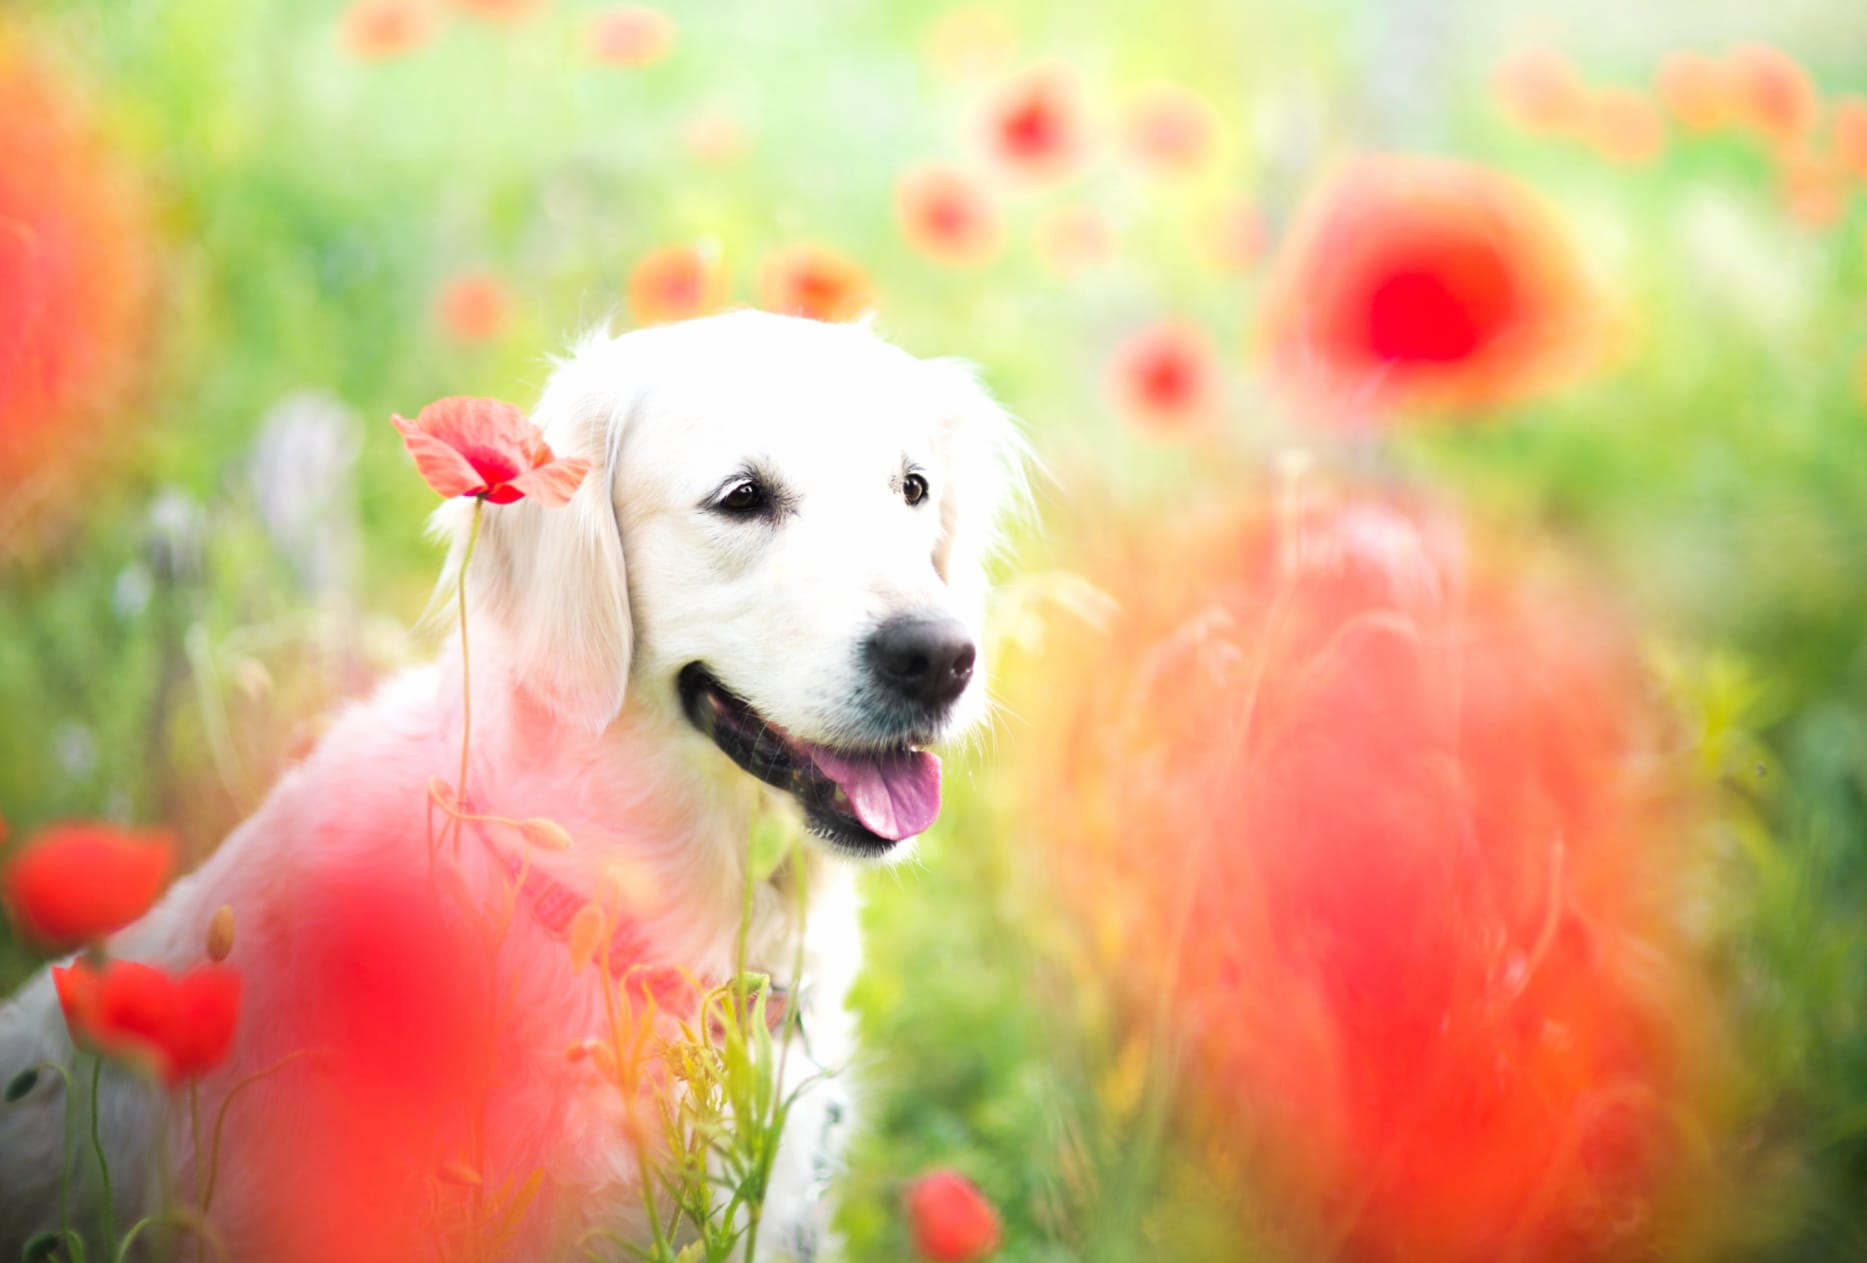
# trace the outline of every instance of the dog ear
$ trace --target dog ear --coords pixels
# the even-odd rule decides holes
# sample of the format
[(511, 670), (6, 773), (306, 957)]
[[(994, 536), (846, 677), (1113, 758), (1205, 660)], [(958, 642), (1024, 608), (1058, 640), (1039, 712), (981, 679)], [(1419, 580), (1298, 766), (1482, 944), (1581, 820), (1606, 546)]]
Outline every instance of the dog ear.
[[(572, 360), (555, 374), (532, 417), (555, 455), (590, 460), (591, 469), (566, 506), (547, 509), (531, 499), (486, 508), (470, 565), (468, 597), (480, 623), (495, 627), (503, 662), (514, 684), (534, 695), (564, 721), (601, 732), (622, 708), (632, 655), (633, 638), (624, 555), (614, 499), (614, 457), (634, 400)], [(472, 509), (466, 500), (455, 500), (437, 514), (437, 530), (453, 539), (452, 570), (458, 570)]]
[(984, 601), (985, 565), (1001, 541), (1008, 517), (1028, 510), (1030, 455), (1014, 419), (984, 388), (973, 365), (958, 360), (934, 360), (926, 366), (934, 373), (942, 420), (942, 442), (947, 473), (938, 500), (941, 530), (934, 557), (935, 570), (947, 584), (964, 598)]

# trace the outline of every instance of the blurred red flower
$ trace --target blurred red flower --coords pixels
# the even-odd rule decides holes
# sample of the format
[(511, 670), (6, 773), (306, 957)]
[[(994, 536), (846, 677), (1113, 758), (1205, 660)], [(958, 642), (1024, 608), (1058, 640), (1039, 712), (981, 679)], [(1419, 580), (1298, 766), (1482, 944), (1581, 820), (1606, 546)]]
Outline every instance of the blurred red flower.
[(741, 159), (750, 147), (750, 141), (744, 129), (732, 114), (721, 109), (709, 108), (696, 113), (687, 120), (682, 130), (683, 144), (693, 158), (708, 165), (725, 166)]
[(1069, 276), (1107, 261), (1113, 253), (1114, 243), (1113, 231), (1103, 213), (1092, 205), (1072, 203), (1053, 207), (1042, 216), (1036, 228), (1036, 250), (1043, 263), (1058, 275)]
[(368, 60), (383, 60), (405, 55), (428, 43), (440, 28), (442, 14), (434, 0), (355, 0), (343, 13), (338, 33), (339, 46), (352, 57)]
[(988, 121), (990, 149), (1005, 167), (1024, 176), (1043, 179), (1054, 178), (1068, 171), (1078, 160), (1083, 145), (1081, 111), (1074, 83), (1062, 72), (1051, 68), (1026, 72), (1005, 86), (991, 105)]
[(1222, 479), (1225, 502), (1175, 503), (1171, 522), (1100, 524), (1101, 547), (1080, 566), (1114, 611), (1093, 629), (1061, 619), (1005, 673), (1029, 727), (1014, 774), (1029, 795), (1041, 865), (1081, 924), (1084, 976), (1115, 980), (1125, 1015), (1170, 1013), (1172, 1041), (1187, 1051), (1175, 1144), (1220, 1146), (1258, 1184), (1238, 1195), (1260, 1233), (1270, 1216), (1300, 1257), (1451, 1263), (1503, 1258), (1562, 1263), (1642, 1257), (1680, 1227), (1672, 1180), (1696, 1171), (1714, 1112), (1703, 1089), (1718, 1055), (1706, 992), (1672, 916), (1687, 874), (1673, 845), (1687, 823), (1662, 762), (1670, 736), (1650, 709), (1634, 646), (1593, 591), (1548, 555), (1520, 547), (1504, 559), (1432, 511), (1289, 485), (1273, 490)]
[(865, 273), (850, 259), (824, 246), (803, 242), (781, 247), (767, 254), (759, 268), (758, 289), (760, 306), (766, 310), (831, 322), (851, 320), (869, 310), (876, 302), (873, 289)]
[(675, 44), (677, 30), (674, 20), (660, 9), (643, 5), (623, 5), (600, 13), (591, 19), (586, 29), (586, 47), (591, 58), (603, 64), (629, 68), (639, 68), (651, 65), (666, 57)]
[(236, 971), (225, 965), (206, 965), (173, 978), (152, 966), (129, 961), (110, 961), (100, 968), (81, 958), (68, 967), (53, 967), (52, 978), (73, 1040), (105, 1054), (146, 1064), (172, 1085), (211, 1071), (226, 1059), (232, 1045), (240, 1011), (241, 979)]
[(1597, 152), (1611, 161), (1629, 165), (1651, 162), (1665, 146), (1665, 125), (1659, 110), (1647, 96), (1635, 89), (1612, 87), (1601, 89), (1592, 95), (1587, 105), (1582, 134), (1585, 141)]
[(486, 342), (499, 336), (506, 324), (509, 304), (505, 287), (499, 279), (489, 273), (474, 272), (460, 275), (447, 282), (440, 291), (436, 306), (437, 315), (444, 330), (457, 341), (468, 343)]
[(906, 172), (896, 184), (895, 205), (901, 229), (909, 243), (935, 260), (955, 266), (977, 266), (990, 260), (1001, 246), (1002, 234), (997, 211), (984, 189), (965, 172), (945, 164), (929, 163)]
[(1243, 272), (1252, 270), (1262, 261), (1268, 241), (1268, 233), (1263, 214), (1255, 203), (1248, 200), (1239, 200), (1226, 206), (1215, 216), (1211, 230), (1211, 252), (1215, 261), (1228, 271)]
[(1111, 360), (1109, 386), (1119, 409), (1134, 420), (1162, 428), (1183, 428), (1209, 416), (1217, 402), (1219, 379), (1218, 357), (1208, 336), (1194, 325), (1170, 320), (1145, 328), (1122, 343)]
[(1732, 80), (1739, 120), (1773, 144), (1783, 144), (1800, 138), (1813, 127), (1820, 109), (1816, 87), (1805, 69), (1789, 55), (1776, 48), (1760, 45), (1747, 45), (1732, 50), (1727, 63)]
[(528, 19), (539, 13), (550, 4), (551, 0), (450, 0), (454, 7), (476, 18), (496, 23), (514, 23)]
[(1835, 103), (1832, 125), (1832, 140), (1835, 156), (1844, 169), (1856, 179), (1867, 180), (1867, 101), (1859, 98), (1844, 98)]
[(1180, 85), (1164, 84), (1145, 87), (1129, 102), (1124, 121), (1125, 140), (1130, 151), (1144, 166), (1159, 173), (1180, 174), (1196, 171), (1210, 159), (1218, 130), (1218, 114), (1204, 96)]
[(71, 948), (98, 941), (140, 918), (154, 902), (174, 865), (176, 849), (175, 837), (165, 830), (129, 830), (105, 823), (75, 822), (49, 827), (27, 842), (0, 872), (0, 889), (22, 936), (46, 947)]
[(661, 246), (643, 255), (632, 269), (627, 286), (627, 300), (633, 320), (642, 325), (690, 319), (717, 310), (726, 300), (726, 280), (717, 247), (710, 243)]
[(1357, 161), (1324, 188), (1284, 244), (1264, 298), (1263, 331), (1270, 354), (1290, 380), (1336, 399), (1376, 403), (1420, 401), (1475, 407), (1517, 397), (1543, 384), (1585, 346), (1587, 306), (1580, 265), (1553, 216), (1529, 190), (1497, 172), (1444, 159), (1370, 158)]
[(1693, 132), (1709, 132), (1730, 124), (1735, 114), (1732, 77), (1724, 63), (1702, 54), (1682, 51), (1667, 55), (1661, 62), (1656, 79), (1658, 96), (1671, 116), (1681, 126)]
[[(148, 353), (155, 256), (144, 196), (70, 77), (39, 61), (26, 38), (8, 21), (0, 20), (0, 224), (0, 482), (23, 503), (31, 475), (76, 475), (89, 453), (110, 450), (121, 435), (114, 418), (135, 411), (117, 407)], [(88, 499), (45, 484), (37, 498), (47, 506)]]
[(936, 1169), (921, 1176), (907, 1188), (904, 1200), (917, 1253), (934, 1263), (971, 1263), (995, 1253), (1001, 1241), (1001, 1224), (996, 1210), (971, 1181), (954, 1169)]
[(488, 398), (446, 397), (424, 407), (413, 422), (396, 415), (392, 419), (424, 479), (442, 497), (476, 496), (494, 504), (507, 504), (529, 496), (548, 508), (565, 505), (591, 468), (587, 459), (556, 457), (540, 432), (515, 406)]
[(1522, 51), (1501, 60), (1494, 74), (1494, 89), (1502, 109), (1513, 122), (1527, 131), (1544, 134), (1569, 132), (1583, 121), (1588, 93), (1569, 58), (1552, 49), (1540, 48)]
[(1829, 227), (1838, 222), (1846, 212), (1851, 191), (1849, 173), (1836, 154), (1812, 148), (1794, 147), (1779, 155), (1778, 186), (1784, 210), (1792, 217), (1812, 227)]

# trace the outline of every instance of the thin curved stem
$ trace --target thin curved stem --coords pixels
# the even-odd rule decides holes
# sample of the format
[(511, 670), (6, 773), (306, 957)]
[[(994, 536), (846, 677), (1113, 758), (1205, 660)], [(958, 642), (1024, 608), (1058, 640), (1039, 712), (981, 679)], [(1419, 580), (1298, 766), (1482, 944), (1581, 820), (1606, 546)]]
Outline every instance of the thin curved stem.
[[(463, 703), (460, 769), (455, 789), (455, 800), (464, 809), (467, 799), (466, 795), (471, 726), (471, 699), (467, 593), (467, 582), (481, 524), (485, 501), (476, 497), (469, 534), (464, 553), (457, 585), (457, 596), (462, 664), (462, 685)], [(461, 827), (458, 819), (455, 823), (454, 836), (457, 845)]]
[(91, 1089), (91, 1138), (99, 1169), (102, 1194), (102, 1206), (105, 1237), (105, 1258), (114, 1258), (116, 1247), (116, 1231), (113, 1195), (107, 1159), (101, 1140), (99, 1101), (103, 1057), (95, 1057)]
[(214, 1195), (224, 1126), (229, 1108), (239, 1093), (259, 1080), (271, 1075), (291, 1062), (309, 1054), (309, 1050), (300, 1049), (287, 1055), (264, 1069), (246, 1077), (229, 1089), (217, 1111), (212, 1140), (207, 1181), (201, 1199), (200, 1215), (204, 1224)]

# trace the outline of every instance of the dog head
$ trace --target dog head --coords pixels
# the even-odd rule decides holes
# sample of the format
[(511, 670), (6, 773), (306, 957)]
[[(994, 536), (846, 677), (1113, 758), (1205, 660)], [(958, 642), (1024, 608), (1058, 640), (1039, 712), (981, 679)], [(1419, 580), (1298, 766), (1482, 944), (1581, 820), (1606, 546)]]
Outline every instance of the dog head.
[(470, 589), (502, 629), (515, 679), (569, 723), (603, 729), (627, 707), (658, 713), (707, 739), (703, 758), (730, 764), (797, 799), (811, 833), (843, 852), (877, 857), (925, 829), (939, 809), (939, 759), (925, 750), (978, 724), (987, 708), (981, 650), (986, 561), (1002, 509), (1022, 493), (1020, 445), (1012, 423), (962, 364), (915, 359), (862, 327), (742, 312), (586, 341), (555, 373), (533, 418), (557, 453), (590, 458), (594, 469), (566, 509), (543, 509), (526, 500), (486, 515)]

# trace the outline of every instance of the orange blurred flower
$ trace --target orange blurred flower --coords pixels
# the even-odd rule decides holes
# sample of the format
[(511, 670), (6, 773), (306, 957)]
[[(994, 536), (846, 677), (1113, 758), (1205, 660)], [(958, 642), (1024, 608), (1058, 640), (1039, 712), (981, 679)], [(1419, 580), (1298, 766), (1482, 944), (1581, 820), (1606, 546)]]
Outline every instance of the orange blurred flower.
[(851, 320), (869, 310), (875, 303), (874, 291), (865, 273), (853, 262), (838, 252), (817, 244), (802, 242), (774, 249), (762, 260), (758, 277), (759, 304), (765, 310), (831, 322)]
[(1847, 209), (1851, 191), (1849, 173), (1834, 154), (1817, 150), (1798, 148), (1782, 155), (1778, 172), (1778, 187), (1784, 210), (1793, 218), (1812, 227), (1829, 227), (1840, 221)]
[(956, 266), (976, 266), (989, 261), (1002, 245), (1002, 231), (996, 207), (980, 184), (965, 172), (946, 164), (927, 163), (910, 170), (898, 180), (895, 191), (895, 207), (902, 232), (910, 244), (937, 261)]
[(909, 1185), (903, 1198), (916, 1248), (921, 1257), (935, 1263), (971, 1263), (994, 1254), (1000, 1244), (1002, 1232), (998, 1212), (970, 1180), (956, 1170), (942, 1168), (927, 1172)]
[(981, 5), (965, 5), (950, 10), (940, 16), (928, 30), (924, 46), (926, 59), (937, 74), (950, 78), (963, 78), (995, 72), (1008, 62), (1016, 46), (1016, 32), (1009, 21), (997, 10)]
[(1832, 145), (1837, 160), (1848, 173), (1860, 180), (1867, 180), (1867, 100), (1849, 97), (1838, 100), (1834, 106), (1832, 126)]
[(710, 165), (723, 166), (737, 161), (743, 157), (751, 145), (745, 131), (733, 115), (723, 110), (711, 109), (698, 112), (687, 120), (682, 131), (682, 140), (688, 152), (697, 160)]
[(1781, 144), (1798, 139), (1812, 128), (1820, 111), (1816, 87), (1805, 69), (1789, 55), (1776, 48), (1760, 45), (1746, 45), (1731, 51), (1727, 64), (1733, 83), (1739, 120), (1772, 143)]
[(1496, 558), (1442, 515), (1368, 498), (1231, 482), (1221, 503), (1174, 503), (1172, 518), (1102, 530), (1083, 576), (1112, 600), (1097, 627), (1061, 621), (1004, 673), (1030, 729), (1018, 752), (1042, 868), (1084, 924), (1085, 969), (1116, 981), (1122, 1017), (1166, 1011), (1189, 1054), (1176, 1106), (1194, 1137), (1252, 1135), (1259, 1187), (1239, 1197), (1260, 1230), (1275, 1216), (1304, 1257), (1451, 1263), (1504, 1256), (1542, 1263), (1634, 1258), (1668, 1238), (1669, 1182), (1698, 1162), (1711, 1029), (1703, 986), (1672, 923), (1680, 870), (1658, 762), (1665, 741), (1628, 639), (1588, 591), (1545, 556)]
[(651, 250), (639, 259), (630, 274), (627, 289), (628, 303), (633, 320), (642, 325), (690, 319), (717, 310), (726, 300), (726, 279), (717, 247), (710, 243), (670, 245)]
[(442, 497), (474, 496), (495, 504), (507, 504), (529, 496), (548, 508), (565, 505), (590, 470), (589, 460), (556, 457), (538, 429), (516, 407), (496, 400), (466, 397), (447, 397), (425, 406), (412, 423), (398, 415), (391, 418), (424, 479)]
[(1553, 49), (1539, 48), (1519, 52), (1501, 60), (1494, 74), (1494, 89), (1502, 109), (1513, 122), (1527, 131), (1544, 134), (1559, 134), (1573, 129), (1584, 121), (1587, 91), (1569, 58)]
[(231, 1049), (240, 1010), (241, 978), (230, 966), (208, 965), (172, 977), (150, 966), (128, 961), (111, 961), (100, 968), (81, 958), (68, 967), (54, 967), (51, 972), (60, 1003), (74, 1041), (105, 1054), (146, 1064), (172, 1086), (212, 1070), (225, 1060)]
[[(130, 411), (116, 407), (148, 354), (155, 255), (143, 195), (69, 80), (35, 58), (30, 45), (10, 24), (0, 20), (0, 252), (0, 481), (11, 493), (22, 492), (30, 474), (74, 474), (88, 453), (108, 449), (120, 431), (112, 419)], [(59, 500), (49, 488), (42, 502)]]
[(137, 920), (150, 908), (175, 865), (175, 836), (164, 830), (130, 830), (99, 822), (74, 822), (43, 829), (0, 869), (0, 891), (22, 936), (45, 947), (70, 948), (96, 942)]
[(384, 60), (405, 55), (428, 43), (441, 27), (442, 14), (434, 0), (355, 0), (344, 12), (338, 31), (338, 44), (348, 55), (365, 60)]
[(1323, 189), (1284, 244), (1264, 299), (1263, 334), (1273, 360), (1291, 381), (1332, 397), (1386, 403), (1417, 400), (1470, 407), (1505, 401), (1542, 385), (1583, 347), (1587, 306), (1579, 261), (1549, 210), (1526, 188), (1494, 171), (1445, 159), (1369, 158), (1356, 161)]
[(1220, 267), (1233, 272), (1251, 271), (1262, 261), (1268, 242), (1268, 233), (1263, 214), (1255, 203), (1242, 199), (1222, 208), (1215, 217), (1211, 229), (1211, 255)]
[(597, 14), (586, 27), (586, 47), (591, 58), (601, 63), (620, 67), (639, 68), (654, 64), (667, 56), (674, 46), (677, 31), (674, 20), (662, 10), (644, 5), (623, 5)]
[(450, 0), (454, 7), (476, 18), (495, 23), (514, 23), (526, 20), (536, 15), (549, 5), (552, 0)]
[(1688, 130), (1701, 133), (1713, 131), (1730, 123), (1735, 115), (1734, 83), (1726, 65), (1716, 59), (1696, 53), (1682, 51), (1667, 55), (1661, 62), (1656, 79), (1657, 95), (1675, 121)]
[(474, 272), (459, 276), (446, 283), (438, 296), (436, 308), (439, 320), (446, 332), (456, 340), (468, 343), (485, 342), (498, 337), (505, 327), (509, 306), (506, 289), (500, 280), (489, 273)]
[(1043, 214), (1036, 228), (1036, 250), (1043, 263), (1058, 275), (1069, 276), (1106, 262), (1114, 252), (1114, 234), (1105, 216), (1094, 206), (1087, 204), (1064, 204), (1052, 208)]
[(1151, 326), (1129, 337), (1116, 351), (1111, 361), (1109, 383), (1118, 408), (1134, 420), (1162, 428), (1183, 428), (1209, 416), (1217, 404), (1219, 389), (1218, 359), (1210, 339), (1196, 326), (1171, 320)]
[(1648, 97), (1634, 89), (1609, 87), (1594, 93), (1587, 107), (1583, 135), (1588, 144), (1605, 158), (1618, 163), (1630, 165), (1650, 162), (1660, 154), (1665, 145), (1665, 128), (1660, 112)]
[(1081, 109), (1074, 83), (1059, 69), (1039, 69), (1024, 73), (1004, 87), (990, 107), (988, 125), (991, 150), (1001, 163), (1014, 172), (1037, 180), (1061, 176), (1077, 163), (1083, 147)]
[(1217, 113), (1202, 95), (1178, 85), (1164, 84), (1146, 87), (1130, 102), (1125, 119), (1125, 139), (1130, 150), (1144, 166), (1161, 173), (1186, 173), (1200, 168), (1211, 156), (1218, 127)]

